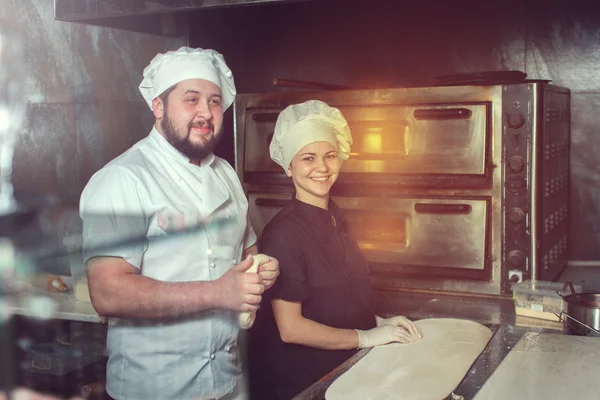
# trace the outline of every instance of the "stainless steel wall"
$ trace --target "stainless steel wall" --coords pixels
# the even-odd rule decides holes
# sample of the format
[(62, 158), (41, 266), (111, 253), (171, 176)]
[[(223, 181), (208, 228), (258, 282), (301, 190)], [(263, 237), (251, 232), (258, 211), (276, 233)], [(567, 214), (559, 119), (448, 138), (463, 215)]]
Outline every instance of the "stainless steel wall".
[[(600, 144), (600, 8), (597, 2), (570, 2), (557, 0), (453, 1), (424, 0), (420, 2), (376, 0), (364, 1), (321, 0), (313, 2), (219, 10), (194, 14), (191, 19), (190, 45), (216, 48), (224, 54), (234, 73), (239, 93), (284, 90), (271, 86), (272, 77), (317, 81), (354, 86), (383, 87), (410, 85), (431, 85), (435, 75), (503, 69), (514, 69), (526, 72), (529, 78), (549, 79), (572, 90), (571, 235), (570, 259), (600, 259), (600, 165), (596, 160)], [(220, 149), (222, 156), (232, 159), (231, 137)]]
[(186, 38), (169, 38), (89, 25), (54, 21), (53, 0), (0, 0), (0, 17), (17, 27), (26, 43), (26, 62), (23, 67), (28, 71), (27, 91), (28, 111), (26, 121), (19, 133), (14, 158), (13, 180), (17, 199), (24, 200), (47, 194), (56, 195), (63, 203), (44, 223), (54, 226), (60, 236), (78, 231), (80, 224), (77, 214), (79, 195), (93, 173), (149, 132), (153, 121), (152, 114), (137, 90), (143, 69), (158, 52), (176, 48), (188, 42)]

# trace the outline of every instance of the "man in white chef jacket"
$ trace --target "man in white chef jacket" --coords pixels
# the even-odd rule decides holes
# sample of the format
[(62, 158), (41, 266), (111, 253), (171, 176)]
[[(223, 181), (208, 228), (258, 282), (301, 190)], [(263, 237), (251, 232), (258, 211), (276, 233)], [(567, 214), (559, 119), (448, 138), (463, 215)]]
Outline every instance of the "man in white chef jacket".
[[(272, 260), (261, 266), (258, 273), (246, 273), (256, 252), (256, 236), (248, 220), (248, 203), (236, 174), (229, 164), (212, 153), (222, 133), (223, 113), (233, 103), (236, 91), (232, 74), (221, 54), (215, 51), (183, 47), (178, 50), (157, 55), (145, 70), (140, 90), (155, 116), (155, 124), (149, 135), (94, 174), (81, 195), (80, 214), (83, 220), (84, 259), (87, 263), (90, 295), (94, 307), (99, 314), (109, 317), (108, 339), (107, 392), (113, 398), (121, 400), (174, 399), (245, 399), (239, 364), (237, 343), (239, 311), (256, 311), (264, 290), (271, 286), (279, 273), (277, 260)], [(105, 246), (110, 243), (140, 236), (148, 239), (121, 246)]]

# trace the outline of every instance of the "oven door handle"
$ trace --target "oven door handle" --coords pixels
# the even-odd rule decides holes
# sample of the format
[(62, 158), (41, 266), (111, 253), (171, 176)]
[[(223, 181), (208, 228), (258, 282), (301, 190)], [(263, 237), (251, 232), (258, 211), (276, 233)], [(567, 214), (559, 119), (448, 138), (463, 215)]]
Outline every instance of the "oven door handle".
[(444, 109), (418, 109), (414, 110), (413, 114), (415, 119), (420, 120), (444, 120), (467, 119), (472, 116), (472, 110), (465, 108), (446, 108)]
[(256, 198), (254, 203), (258, 206), (277, 207), (284, 207), (288, 205), (293, 201), (289, 199), (283, 199), (261, 198)]
[(279, 111), (275, 113), (255, 113), (252, 115), (252, 119), (257, 122), (276, 122), (277, 119), (279, 115)]
[(436, 203), (417, 203), (413, 206), (416, 212), (422, 214), (437, 214), (460, 215), (467, 214), (471, 213), (472, 209), (471, 205), (467, 204), (458, 204)]

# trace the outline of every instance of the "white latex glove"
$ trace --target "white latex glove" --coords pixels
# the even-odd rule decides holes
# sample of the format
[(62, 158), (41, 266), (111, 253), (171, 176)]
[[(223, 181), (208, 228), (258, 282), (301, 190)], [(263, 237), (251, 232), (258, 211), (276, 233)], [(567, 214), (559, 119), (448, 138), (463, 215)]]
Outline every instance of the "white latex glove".
[(405, 343), (409, 343), (413, 341), (412, 337), (405, 329), (395, 326), (388, 325), (386, 326), (381, 326), (364, 331), (365, 330), (356, 330), (359, 338), (359, 344), (358, 348), (373, 347), (388, 344), (394, 342)]
[(421, 339), (423, 336), (421, 332), (414, 322), (403, 316), (396, 316), (389, 318), (383, 318), (375, 315), (376, 321), (377, 326), (395, 326), (403, 328), (412, 336), (414, 340)]
[[(242, 329), (247, 329), (251, 328), (255, 320), (256, 316), (256, 311), (252, 312), (241, 312), (239, 316), (239, 324)], [(270, 261), (270, 259), (267, 255), (261, 254), (257, 254), (253, 256), (253, 265), (245, 273), (257, 273), (258, 269), (260, 265)]]

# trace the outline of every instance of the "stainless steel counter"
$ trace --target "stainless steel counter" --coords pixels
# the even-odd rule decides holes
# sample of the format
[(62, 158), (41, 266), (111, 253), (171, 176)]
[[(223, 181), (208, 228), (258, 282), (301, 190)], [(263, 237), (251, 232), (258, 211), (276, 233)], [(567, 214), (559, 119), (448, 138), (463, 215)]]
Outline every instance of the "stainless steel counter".
[(77, 301), (73, 289), (72, 277), (61, 277), (69, 290), (65, 292), (49, 292), (45, 289), (33, 286), (29, 286), (28, 290), (15, 297), (7, 298), (3, 299), (3, 311), (9, 315), (20, 315), (28, 317), (39, 317), (39, 313), (36, 310), (40, 299), (44, 300), (42, 304), (43, 308), (50, 308), (50, 314), (45, 317), (60, 320), (100, 323), (104, 322), (94, 309), (91, 303)]

